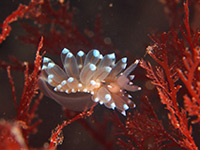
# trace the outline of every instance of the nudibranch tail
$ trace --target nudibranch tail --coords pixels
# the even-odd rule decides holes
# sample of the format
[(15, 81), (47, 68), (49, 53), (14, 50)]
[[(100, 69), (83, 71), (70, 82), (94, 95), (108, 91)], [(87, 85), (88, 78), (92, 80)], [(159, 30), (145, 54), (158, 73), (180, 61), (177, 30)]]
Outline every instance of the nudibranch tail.
[[(127, 91), (131, 91), (133, 92), (141, 89), (140, 87), (136, 86), (131, 82), (134, 78), (134, 75), (129, 75), (136, 67), (140, 60), (137, 60), (127, 68), (127, 58), (125, 57), (115, 63), (116, 58), (114, 53), (103, 56), (98, 50), (94, 49), (90, 51), (86, 54), (82, 51), (79, 51), (75, 57), (68, 49), (64, 48), (61, 53), (61, 62), (62, 60), (64, 71), (50, 59), (44, 56), (42, 69), (41, 74), (39, 80), (39, 85), (40, 89), (44, 92), (44, 94), (53, 99), (65, 107), (72, 110), (81, 111), (85, 110), (86, 107), (89, 108), (94, 104), (97, 103), (103, 104), (107, 107), (111, 109), (116, 109), (120, 111), (123, 115), (127, 115), (125, 111), (132, 107), (135, 107), (135, 105), (132, 101), (130, 95), (125, 92)], [(81, 93), (83, 94), (77, 97), (76, 93)]]

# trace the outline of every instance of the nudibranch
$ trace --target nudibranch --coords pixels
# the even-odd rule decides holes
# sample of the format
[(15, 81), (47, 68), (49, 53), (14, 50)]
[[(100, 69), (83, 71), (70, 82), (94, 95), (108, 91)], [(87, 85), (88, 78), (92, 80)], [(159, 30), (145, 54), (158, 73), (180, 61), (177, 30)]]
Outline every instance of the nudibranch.
[(139, 60), (137, 60), (126, 69), (127, 63), (127, 58), (125, 57), (115, 63), (115, 55), (114, 53), (103, 56), (98, 50), (94, 49), (90, 51), (86, 54), (82, 51), (79, 51), (75, 57), (68, 49), (64, 48), (61, 54), (61, 59), (64, 69), (62, 69), (57, 65), (50, 59), (46, 57), (43, 58), (43, 63), (38, 83), (39, 83), (39, 87), (43, 92), (47, 96), (53, 99), (65, 107), (72, 110), (81, 111), (85, 110), (85, 108), (89, 108), (96, 103), (104, 104), (105, 106), (114, 110), (115, 108), (120, 111), (123, 115), (127, 115), (125, 111), (129, 109), (129, 107), (135, 107), (135, 104), (132, 102), (131, 97), (126, 91), (131, 91), (133, 92), (141, 89), (140, 87), (136, 86), (130, 81), (134, 79), (134, 75), (129, 75), (135, 68), (139, 62)]

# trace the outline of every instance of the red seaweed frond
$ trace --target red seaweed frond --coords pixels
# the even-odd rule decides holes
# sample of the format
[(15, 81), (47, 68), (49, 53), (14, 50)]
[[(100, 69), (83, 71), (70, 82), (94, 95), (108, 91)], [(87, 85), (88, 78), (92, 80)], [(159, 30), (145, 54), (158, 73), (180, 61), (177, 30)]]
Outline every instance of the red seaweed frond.
[(25, 142), (22, 134), (21, 133), (21, 129), (19, 125), (18, 126), (17, 122), (8, 122), (4, 120), (1, 120), (0, 123), (0, 149), (6, 150), (17, 149), (27, 149), (27, 146)]
[[(186, 110), (189, 114), (190, 116), (194, 116), (198, 117), (196, 119), (191, 122), (194, 123), (200, 123), (200, 47), (196, 47), (193, 52), (197, 54), (191, 54), (188, 50), (189, 55), (183, 58), (183, 62), (186, 69), (187, 70), (183, 72), (181, 69), (178, 69), (178, 72), (180, 77), (187, 89), (190, 96), (186, 95), (184, 95), (184, 105)], [(197, 56), (192, 56), (192, 55), (196, 55)]]
[(51, 134), (50, 140), (49, 149), (54, 149), (58, 146), (56, 145), (61, 145), (64, 139), (63, 135), (62, 134), (62, 129), (66, 126), (77, 120), (84, 118), (86, 118), (92, 115), (93, 114), (93, 110), (94, 106), (93, 105), (90, 109), (90, 110), (82, 112), (83, 113), (80, 113), (73, 118), (67, 121), (65, 121), (60, 125), (59, 125), (55, 128), (56, 129), (52, 131), (52, 136)]
[(105, 50), (115, 49), (111, 42), (110, 38), (104, 36), (101, 23), (100, 15), (97, 15), (96, 20), (94, 27), (94, 31), (86, 28), (81, 31), (76, 24), (74, 20), (74, 12), (75, 8), (70, 9), (69, 1), (65, 3), (57, 2), (58, 9), (53, 8), (49, 0), (44, 0), (44, 3), (32, 10), (28, 14), (28, 18), (34, 21), (35, 24), (33, 25), (26, 23), (21, 23), (22, 27), (26, 30), (27, 35), (23, 36), (18, 36), (18, 38), (26, 43), (31, 44), (36, 44), (41, 36), (45, 37), (44, 46), (45, 50), (49, 53), (56, 54), (60, 55), (60, 50), (67, 46), (71, 50), (75, 52), (81, 49), (87, 50), (95, 48), (101, 49), (107, 51)]
[[(182, 36), (183, 37), (179, 37), (177, 33), (173, 30), (167, 33), (163, 33), (160, 37), (161, 38), (151, 37), (154, 43), (147, 48), (147, 53), (155, 60), (158, 65), (154, 67), (148, 62), (146, 62), (143, 60), (141, 61), (141, 65), (147, 72), (147, 77), (151, 79), (153, 83), (156, 87), (162, 103), (166, 105), (166, 109), (169, 111), (168, 116), (173, 126), (180, 131), (180, 132), (185, 138), (179, 141), (183, 146), (192, 149), (197, 149), (194, 141), (191, 135), (192, 133), (192, 125), (187, 121), (191, 118), (187, 116), (187, 111), (191, 115), (199, 115), (197, 110), (200, 110), (199, 99), (199, 69), (198, 71), (199, 63), (199, 39), (200, 35), (198, 31), (194, 33), (191, 30), (189, 24), (189, 15), (188, 0), (184, 4), (185, 16), (184, 21), (184, 25), (185, 29), (181, 28)], [(191, 100), (188, 96), (184, 96), (185, 109), (180, 107), (179, 101), (177, 97), (181, 96), (179, 91), (182, 86), (182, 84), (176, 82), (180, 77), (183, 82), (183, 84), (187, 88), (192, 98)], [(196, 110), (196, 113), (192, 112)], [(186, 46), (189, 45), (189, 48)]]
[(30, 74), (29, 75), (29, 70), (28, 63), (26, 62), (24, 62), (24, 64), (26, 68), (25, 73), (24, 72), (25, 76), (24, 87), (22, 95), (18, 106), (17, 103), (15, 93), (14, 81), (13, 81), (10, 70), (10, 67), (7, 68), (8, 75), (9, 79), (12, 89), (13, 98), (14, 104), (17, 110), (17, 115), (15, 119), (17, 120), (21, 127), (22, 127), (24, 136), (27, 142), (28, 135), (32, 132), (35, 132), (36, 126), (42, 121), (40, 120), (39, 120), (33, 124), (32, 123), (33, 118), (35, 118), (35, 112), (39, 103), (43, 96), (42, 92), (34, 102), (33, 100), (36, 96), (37, 93), (38, 95), (38, 88), (37, 84), (38, 80), (38, 76), (41, 69), (42, 55), (39, 54), (41, 49), (43, 45), (43, 38), (41, 38), (41, 40), (39, 44), (38, 49), (36, 53), (36, 57), (34, 63), (34, 69), (32, 73)]
[(191, 32), (189, 24), (189, 11), (187, 5), (187, 4), (184, 5), (186, 12), (186, 16), (184, 21), (186, 32), (187, 33), (182, 32), (184, 36), (189, 44), (189, 48), (186, 48), (186, 54), (183, 58), (183, 63), (186, 70), (184, 71), (180, 70), (182, 69), (177, 69), (178, 72), (180, 77), (187, 89), (190, 96), (190, 98), (188, 95), (184, 95), (184, 105), (186, 110), (189, 114), (190, 116), (194, 116), (198, 117), (196, 119), (191, 122), (194, 123), (199, 123), (200, 121), (200, 40), (199, 42), (200, 36), (200, 32), (197, 32), (193, 34)]
[[(5, 62), (7, 61), (0, 60), (0, 67), (5, 70), (6, 70), (9, 66), (10, 70), (23, 71), (27, 68), (26, 67), (24, 63), (24, 62), (19, 61), (15, 56), (8, 56), (10, 61), (11, 62)], [(29, 72), (33, 71), (34, 64), (30, 63), (32, 64), (28, 64)]]
[(22, 18), (26, 16), (24, 15), (29, 11), (35, 7), (36, 7), (36, 5), (40, 4), (44, 1), (40, 0), (32, 0), (29, 4), (28, 6), (20, 4), (17, 10), (15, 11), (5, 19), (3, 23), (0, 27), (1, 27), (0, 42), (1, 43), (4, 41), (9, 34), (11, 30), (11, 28), (10, 24), (13, 22), (18, 20), (18, 18)]
[[(116, 122), (116, 125), (119, 131), (118, 135), (122, 135), (122, 138), (118, 138), (118, 140), (117, 144), (126, 149), (138, 149), (142, 150), (147, 149), (162, 149), (168, 147), (178, 147), (185, 148), (178, 142), (178, 138), (182, 137), (177, 133), (173, 130), (171, 134), (164, 128), (162, 123), (158, 118), (151, 105), (147, 98), (146, 99), (142, 99), (143, 104), (141, 109), (139, 110), (141, 111), (134, 111), (134, 113), (133, 114), (129, 113), (127, 119), (125, 126), (122, 122), (121, 122), (117, 116), (117, 114), (114, 118), (114, 122)], [(173, 133), (174, 137), (170, 135), (172, 135)]]

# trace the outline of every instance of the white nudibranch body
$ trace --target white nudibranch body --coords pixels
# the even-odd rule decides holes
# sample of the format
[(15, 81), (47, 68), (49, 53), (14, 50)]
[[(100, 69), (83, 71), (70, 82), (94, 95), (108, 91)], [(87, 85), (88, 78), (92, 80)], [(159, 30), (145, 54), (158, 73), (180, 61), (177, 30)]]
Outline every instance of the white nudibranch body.
[[(81, 111), (91, 107), (94, 103), (98, 103), (103, 104), (107, 107), (113, 109), (118, 109), (123, 115), (127, 115), (125, 111), (129, 109), (129, 107), (135, 107), (135, 105), (131, 99), (131, 95), (127, 94), (126, 91), (131, 91), (133, 92), (141, 89), (140, 87), (133, 85), (132, 81), (135, 75), (129, 75), (135, 68), (139, 62), (139, 60), (137, 60), (131, 65), (126, 69), (127, 62), (127, 58), (123, 58), (116, 63), (115, 62), (115, 55), (114, 53), (103, 56), (99, 51), (95, 49), (90, 51), (86, 55), (83, 51), (79, 51), (75, 57), (68, 49), (64, 48), (61, 54), (61, 58), (63, 65), (64, 70), (57, 65), (50, 59), (46, 57), (43, 58), (43, 64), (41, 73), (39, 79), (39, 85), (40, 89), (44, 92), (44, 94), (53, 99), (65, 107), (72, 110)], [(72, 93), (83, 93), (81, 94), (74, 94)]]

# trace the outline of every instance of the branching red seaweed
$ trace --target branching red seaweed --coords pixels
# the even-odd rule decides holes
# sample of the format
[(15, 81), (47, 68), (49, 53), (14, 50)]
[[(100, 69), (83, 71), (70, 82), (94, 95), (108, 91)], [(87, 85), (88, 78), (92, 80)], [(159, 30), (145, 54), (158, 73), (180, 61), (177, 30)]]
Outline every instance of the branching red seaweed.
[(15, 122), (14, 123), (8, 122), (4, 121), (6, 120), (1, 120), (0, 123), (0, 149), (8, 150), (13, 149), (27, 149), (27, 146), (25, 142), (22, 134), (21, 133), (21, 129), (19, 125)]
[(62, 124), (57, 126), (55, 130), (52, 131), (52, 134), (50, 140), (49, 149), (55, 149), (57, 146), (58, 145), (62, 144), (64, 138), (62, 134), (62, 128), (66, 126), (79, 119), (86, 118), (92, 115), (93, 113), (93, 107), (95, 106), (92, 106), (90, 110), (82, 112), (83, 113), (80, 113), (68, 121), (64, 121)]
[(118, 138), (117, 144), (124, 148), (125, 149), (138, 149), (142, 150), (149, 149), (160, 149), (174, 147), (179, 147), (183, 149), (186, 149), (182, 144), (178, 142), (178, 138), (179, 140), (183, 138), (179, 133), (174, 130), (170, 132), (165, 129), (163, 125), (162, 121), (159, 120), (150, 103), (147, 98), (143, 98), (145, 99), (141, 99), (143, 104), (139, 111), (134, 111), (133, 113), (129, 113), (125, 125), (120, 121), (117, 115), (115, 115), (113, 120), (115, 124), (118, 129), (119, 133), (118, 135), (121, 135), (121, 138)]
[[(45, 50), (49, 53), (56, 54), (60, 55), (60, 51), (57, 50), (67, 46), (71, 50), (74, 52), (81, 49), (88, 50), (96, 48), (101, 49), (105, 51), (108, 51), (112, 49), (116, 49), (109, 38), (106, 38), (103, 33), (100, 15), (97, 15), (96, 20), (94, 27), (94, 31), (89, 29), (85, 29), (81, 32), (77, 25), (75, 24), (74, 17), (74, 13), (75, 9), (70, 9), (69, 1), (65, 3), (57, 2), (59, 9), (54, 9), (51, 4), (50, 0), (44, 0), (44, 3), (40, 5), (41, 6), (31, 10), (28, 14), (28, 18), (34, 20), (36, 26), (26, 23), (21, 24), (27, 33), (27, 35), (23, 36), (19, 36), (18, 38), (26, 43), (36, 45), (36, 44), (41, 36), (44, 36), (45, 41), (44, 42), (44, 46)], [(50, 24), (50, 28), (48, 27)]]
[[(177, 142), (181, 143), (186, 148), (193, 149), (197, 149), (196, 145), (191, 134), (192, 134), (192, 125), (187, 121), (191, 118), (187, 116), (187, 111), (191, 115), (198, 115), (196, 110), (200, 108), (198, 103), (199, 99), (198, 91), (199, 77), (198, 69), (199, 63), (199, 49), (198, 51), (199, 43), (199, 31), (192, 33), (189, 24), (189, 15), (188, 2), (187, 0), (185, 4), (184, 2), (185, 17), (184, 21), (185, 31), (181, 28), (183, 38), (177, 38), (178, 33), (174, 34), (174, 32), (164, 33), (161, 35), (160, 39), (150, 38), (153, 40), (154, 44), (148, 47), (147, 50), (148, 54), (157, 62), (158, 66), (154, 67), (148, 62), (141, 61), (141, 66), (146, 69), (147, 73), (147, 77), (151, 79), (153, 83), (156, 87), (162, 103), (166, 105), (166, 109), (169, 111), (168, 116), (172, 124), (185, 138)], [(191, 95), (192, 101), (188, 96), (184, 96), (185, 108), (180, 108), (178, 98), (180, 92), (179, 91), (182, 86), (178, 81), (180, 77), (181, 79)], [(172, 55), (172, 51), (176, 52), (176, 55)], [(186, 46), (189, 45), (189, 47)]]
[(11, 28), (10, 24), (13, 22), (18, 20), (18, 18), (22, 18), (25, 17), (26, 13), (28, 12), (35, 7), (36, 7), (36, 5), (40, 4), (44, 1), (40, 0), (34, 0), (30, 2), (28, 6), (20, 4), (17, 10), (15, 11), (5, 19), (3, 23), (0, 27), (1, 27), (0, 42), (1, 43), (4, 41), (9, 34), (12, 28)]
[[(43, 45), (43, 38), (41, 38), (41, 40), (39, 44), (38, 49), (36, 53), (36, 56), (34, 64), (34, 69), (32, 73), (30, 74), (29, 75), (29, 70), (28, 63), (26, 62), (24, 62), (25, 68), (26, 66), (25, 75), (25, 79), (23, 92), (20, 101), (19, 105), (17, 105), (17, 101), (16, 100), (14, 83), (13, 79), (12, 79), (10, 67), (7, 68), (8, 75), (10, 83), (12, 88), (13, 100), (17, 111), (17, 115), (15, 119), (20, 125), (21, 126), (23, 130), (23, 134), (26, 141), (27, 143), (28, 141), (28, 136), (31, 132), (35, 132), (36, 130), (36, 126), (41, 123), (41, 120), (39, 120), (33, 124), (32, 123), (33, 118), (35, 118), (35, 112), (39, 103), (43, 96), (43, 94), (39, 94), (41, 95), (33, 102), (33, 100), (38, 93), (38, 89), (37, 85), (39, 72), (40, 72), (42, 59), (42, 55), (39, 54), (41, 49)], [(33, 105), (31, 108), (31, 103), (33, 103)]]
[(190, 116), (195, 116), (198, 118), (197, 119), (192, 121), (192, 123), (199, 123), (200, 121), (200, 40), (200, 32), (198, 31), (194, 33), (191, 32), (189, 24), (189, 10), (187, 6), (187, 4), (184, 4), (186, 15), (184, 22), (186, 33), (182, 31), (183, 36), (184, 36), (187, 41), (190, 47), (185, 49), (185, 54), (182, 60), (185, 68), (185, 72), (180, 69), (177, 70), (181, 79), (186, 87), (190, 96), (189, 98), (188, 95), (184, 95), (184, 102), (186, 111), (188, 112)]

